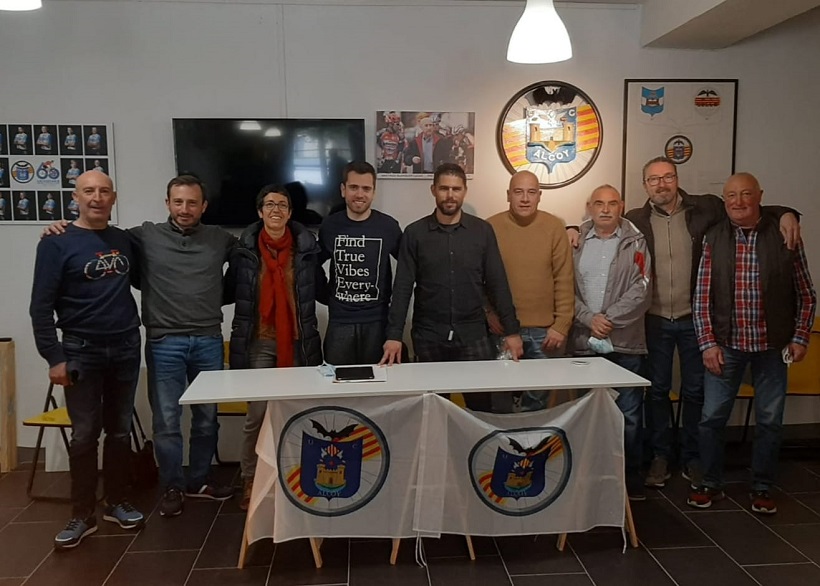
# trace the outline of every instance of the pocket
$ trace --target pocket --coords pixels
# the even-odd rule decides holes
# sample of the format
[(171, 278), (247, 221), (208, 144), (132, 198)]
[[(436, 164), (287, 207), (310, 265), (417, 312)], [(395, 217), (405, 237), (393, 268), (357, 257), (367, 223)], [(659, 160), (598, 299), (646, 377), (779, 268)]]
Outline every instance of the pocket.
[(86, 341), (82, 338), (68, 334), (63, 334), (61, 343), (64, 349), (73, 350), (81, 350), (87, 345)]
[(123, 341), (123, 346), (130, 348), (137, 348), (140, 346), (141, 338), (138, 330), (126, 336)]
[(165, 335), (160, 336), (148, 338), (149, 343), (152, 344), (156, 344), (164, 342), (167, 338), (169, 336)]

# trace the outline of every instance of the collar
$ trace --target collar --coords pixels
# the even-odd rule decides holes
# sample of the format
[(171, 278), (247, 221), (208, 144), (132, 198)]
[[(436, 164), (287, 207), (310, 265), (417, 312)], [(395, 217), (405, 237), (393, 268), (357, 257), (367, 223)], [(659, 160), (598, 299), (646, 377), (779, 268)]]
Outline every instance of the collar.
[[(444, 230), (443, 226), (439, 223), (436, 217), (436, 211), (434, 210), (427, 218), (427, 226), (430, 231), (437, 230)], [(467, 215), (462, 208), (461, 217), (458, 223), (451, 225), (454, 228), (462, 227), (467, 229), (468, 225), (465, 221)]]
[(183, 235), (190, 235), (201, 230), (203, 225), (202, 225), (201, 221), (195, 225), (189, 228), (183, 228), (178, 225), (169, 215), (168, 219), (168, 223), (173, 231), (179, 233)]
[(594, 224), (585, 236), (585, 240), (590, 240), (596, 238), (603, 241), (608, 240), (615, 238), (622, 238), (623, 234), (622, 224), (619, 221), (619, 225), (611, 236), (605, 239), (598, 236), (595, 229)]

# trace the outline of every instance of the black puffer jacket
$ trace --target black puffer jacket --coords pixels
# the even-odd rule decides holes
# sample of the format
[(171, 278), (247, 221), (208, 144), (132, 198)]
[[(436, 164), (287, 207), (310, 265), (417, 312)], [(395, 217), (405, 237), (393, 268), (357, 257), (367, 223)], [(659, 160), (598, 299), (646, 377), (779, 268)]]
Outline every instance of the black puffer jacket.
[[(229, 295), (236, 302), (230, 342), (230, 369), (245, 369), (250, 367), (249, 352), (251, 342), (255, 339), (258, 320), (258, 301), (259, 273), (261, 260), (257, 239), (264, 223), (260, 221), (245, 228), (240, 238), (239, 244), (231, 254), (225, 285)], [(321, 288), (323, 279), (317, 282), (317, 277), (322, 270), (318, 263), (319, 247), (312, 233), (299, 223), (292, 221), (289, 225), (294, 237), (294, 253), (293, 257), (296, 311), (299, 338), (296, 350), (296, 364), (304, 367), (322, 364), (321, 340), (318, 332), (315, 308), (317, 285)]]

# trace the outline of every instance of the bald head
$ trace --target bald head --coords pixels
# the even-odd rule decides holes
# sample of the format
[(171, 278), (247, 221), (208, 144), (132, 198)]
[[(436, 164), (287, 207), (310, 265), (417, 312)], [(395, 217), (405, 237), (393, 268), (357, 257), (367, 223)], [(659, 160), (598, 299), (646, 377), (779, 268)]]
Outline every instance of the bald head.
[(73, 199), (77, 202), (79, 209), (79, 217), (75, 223), (80, 227), (90, 229), (102, 229), (106, 227), (111, 215), (111, 211), (116, 200), (116, 194), (110, 177), (100, 171), (89, 171), (80, 175), (77, 179)]
[(507, 194), (507, 199), (510, 205), (510, 211), (518, 220), (527, 220), (533, 218), (537, 212), (541, 195), (541, 191), (538, 178), (535, 174), (529, 171), (519, 171), (511, 177)]
[(109, 176), (99, 171), (92, 170), (83, 173), (77, 178), (75, 192), (81, 190), (84, 185), (91, 184), (102, 184), (107, 185), (108, 189), (113, 190), (113, 182)]
[(760, 206), (763, 192), (756, 177), (750, 173), (743, 172), (732, 175), (726, 182), (723, 189), (724, 204), (728, 215), (733, 223), (741, 227), (753, 227), (758, 221), (760, 217)]

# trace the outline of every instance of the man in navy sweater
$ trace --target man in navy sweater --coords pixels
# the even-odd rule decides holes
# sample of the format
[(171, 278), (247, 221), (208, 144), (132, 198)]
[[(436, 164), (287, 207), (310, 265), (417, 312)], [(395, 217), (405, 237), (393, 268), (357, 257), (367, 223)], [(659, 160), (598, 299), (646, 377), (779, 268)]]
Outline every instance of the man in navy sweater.
[[(72, 436), (69, 452), (71, 484), (72, 517), (65, 529), (56, 536), (54, 544), (57, 549), (74, 548), (85, 536), (97, 531), (95, 511), (98, 470), (97, 455), (100, 432), (104, 429), (103, 470), (105, 497), (104, 519), (129, 529), (142, 527), (145, 518), (126, 499), (129, 471), (131, 422), (140, 365), (140, 321), (130, 288), (138, 273), (139, 264), (128, 236), (123, 230), (107, 225), (116, 197), (111, 179), (103, 173), (91, 171), (79, 176), (73, 197), (79, 206), (79, 219), (67, 227), (65, 237), (42, 239), (37, 248), (30, 312), (37, 349), (49, 365), (50, 382), (64, 386), (66, 404), (72, 423)], [(57, 327), (62, 331), (62, 342), (57, 339)]]

